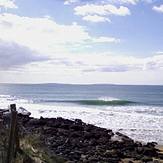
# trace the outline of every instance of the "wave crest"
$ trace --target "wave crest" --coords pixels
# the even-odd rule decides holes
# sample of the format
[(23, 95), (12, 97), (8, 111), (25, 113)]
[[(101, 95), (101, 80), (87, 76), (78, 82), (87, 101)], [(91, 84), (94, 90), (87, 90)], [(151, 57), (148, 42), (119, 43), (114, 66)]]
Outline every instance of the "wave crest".
[(101, 97), (99, 98), (98, 99), (98, 100), (103, 101), (119, 101), (120, 99), (112, 97)]
[(59, 101), (55, 100), (41, 100), (41, 102), (46, 103), (54, 103), (52, 102), (57, 103), (71, 103), (83, 105), (87, 105), (102, 106), (111, 106), (120, 105), (118, 106), (125, 105), (130, 105), (136, 103), (136, 102), (125, 100), (117, 100), (119, 99), (115, 100), (108, 101), (104, 100), (100, 100), (99, 99), (95, 100), (57, 100)]
[(135, 102), (130, 101), (126, 100), (113, 100), (109, 101), (103, 100), (80, 100), (75, 102), (86, 105), (96, 105), (100, 106), (107, 105), (107, 106), (114, 105), (127, 105), (135, 103)]

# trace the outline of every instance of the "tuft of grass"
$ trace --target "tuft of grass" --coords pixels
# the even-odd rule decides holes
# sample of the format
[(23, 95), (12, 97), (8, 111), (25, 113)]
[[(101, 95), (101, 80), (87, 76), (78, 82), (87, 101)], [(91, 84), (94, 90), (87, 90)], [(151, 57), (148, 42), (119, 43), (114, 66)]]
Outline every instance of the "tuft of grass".
[(36, 135), (30, 135), (26, 136), (20, 140), (20, 144), (21, 148), (25, 154), (26, 155), (30, 157), (34, 162), (35, 163), (62, 163), (66, 162), (63, 158), (59, 157), (54, 154), (52, 154), (48, 151), (47, 147), (46, 147), (42, 144), (40, 140), (40, 136), (35, 134)]

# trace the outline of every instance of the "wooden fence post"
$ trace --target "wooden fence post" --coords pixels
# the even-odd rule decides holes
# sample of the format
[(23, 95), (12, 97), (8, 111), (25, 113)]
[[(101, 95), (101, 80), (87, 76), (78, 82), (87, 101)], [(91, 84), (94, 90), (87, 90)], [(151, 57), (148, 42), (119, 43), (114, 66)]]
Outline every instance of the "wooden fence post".
[(10, 106), (11, 114), (11, 122), (10, 127), (9, 140), (8, 145), (7, 158), (6, 163), (13, 163), (13, 160), (15, 153), (14, 147), (15, 143), (16, 138), (15, 140), (16, 133), (15, 135), (17, 123), (17, 115), (16, 106), (15, 104), (11, 104)]

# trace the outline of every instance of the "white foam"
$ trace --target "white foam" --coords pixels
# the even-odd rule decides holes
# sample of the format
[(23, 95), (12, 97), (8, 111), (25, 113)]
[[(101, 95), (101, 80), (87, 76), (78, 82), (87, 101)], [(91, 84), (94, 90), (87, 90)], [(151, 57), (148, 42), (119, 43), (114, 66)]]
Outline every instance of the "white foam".
[(102, 97), (98, 98), (98, 100), (107, 101), (115, 101), (120, 100), (120, 99), (112, 97)]
[(33, 103), (32, 100), (22, 99), (21, 97), (21, 99), (14, 96), (8, 95), (0, 95), (0, 108), (7, 108), (9, 104), (10, 105), (12, 103), (20, 104), (24, 104), (27, 103), (25, 104), (32, 103)]
[(0, 98), (10, 98), (12, 96), (8, 95), (0, 95)]
[[(145, 106), (111, 106), (96, 108), (89, 106), (89, 107), (77, 105), (78, 106), (72, 105), (74, 106), (56, 105), (57, 104), (51, 105), (46, 105), (29, 103), (26, 101), (20, 101), (17, 103), (17, 107), (22, 107), (30, 111), (33, 117), (38, 118), (41, 116), (50, 118), (55, 117), (61, 117), (69, 119), (80, 119), (87, 123), (93, 124), (97, 126), (115, 130), (116, 131), (120, 130), (120, 132), (124, 133), (136, 140), (145, 141), (143, 142), (154, 141), (163, 144), (163, 107)], [(2, 107), (2, 103), (6, 108), (11, 102), (0, 98), (0, 108)]]
[[(84, 122), (96, 125), (97, 126), (115, 130), (116, 131), (121, 130), (121, 132), (126, 134), (136, 140), (147, 142), (150, 141), (154, 141), (163, 144), (163, 116), (154, 115), (150, 114), (138, 113), (135, 111), (131, 112), (132, 108), (129, 109), (125, 112), (126, 107), (107, 107), (107, 109), (100, 109), (88, 107), (66, 106), (53, 106), (34, 104), (24, 104), (23, 107), (30, 111), (34, 117), (39, 118), (40, 116), (52, 118), (53, 117), (61, 117), (69, 119), (82, 119)], [(135, 107), (132, 109), (139, 109), (138, 107), (136, 108)], [(154, 109), (158, 109), (160, 108), (156, 108)]]

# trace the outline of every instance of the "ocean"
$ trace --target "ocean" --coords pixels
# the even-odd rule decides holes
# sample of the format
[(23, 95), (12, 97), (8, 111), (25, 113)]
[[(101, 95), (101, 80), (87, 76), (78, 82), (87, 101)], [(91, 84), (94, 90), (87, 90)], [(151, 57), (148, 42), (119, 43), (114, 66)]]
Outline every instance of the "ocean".
[(8, 108), (9, 104), (16, 103), (18, 108), (22, 107), (26, 109), (31, 112), (33, 117), (39, 118), (40, 116), (47, 117), (61, 117), (71, 119), (82, 119), (84, 122), (96, 125), (97, 126), (106, 128), (123, 133), (138, 141), (147, 142), (152, 141), (160, 143), (158, 144), (163, 144), (163, 86), (146, 86), (112, 85), (103, 84), (93, 85), (78, 85), (56, 84), (0, 84), (0, 108), (3, 109)]

